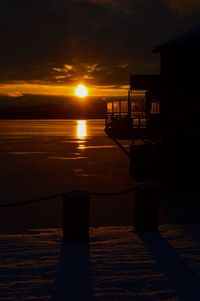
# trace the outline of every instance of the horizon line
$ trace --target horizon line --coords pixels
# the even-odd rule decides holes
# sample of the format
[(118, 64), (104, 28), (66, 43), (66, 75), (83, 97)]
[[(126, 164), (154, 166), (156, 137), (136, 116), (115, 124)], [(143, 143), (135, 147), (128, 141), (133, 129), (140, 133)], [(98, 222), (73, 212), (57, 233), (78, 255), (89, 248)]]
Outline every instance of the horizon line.
[[(71, 85), (58, 85), (54, 84), (34, 83), (29, 83), (25, 82), (21, 83), (22, 82), (18, 83), (10, 83), (0, 84), (0, 95), (4, 96), (15, 97), (19, 97), (25, 95), (38, 95), (61, 96), (74, 96), (74, 90), (78, 83)], [(95, 97), (100, 96), (98, 97), (119, 96), (127, 96), (129, 85), (108, 85), (104, 86), (92, 85), (86, 85), (89, 91), (88, 97)]]

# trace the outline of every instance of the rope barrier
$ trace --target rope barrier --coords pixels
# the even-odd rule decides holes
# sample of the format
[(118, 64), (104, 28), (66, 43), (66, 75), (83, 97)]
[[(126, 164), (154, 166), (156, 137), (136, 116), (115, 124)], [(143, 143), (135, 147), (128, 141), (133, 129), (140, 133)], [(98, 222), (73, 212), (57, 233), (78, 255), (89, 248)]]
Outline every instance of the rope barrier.
[(55, 195), (49, 196), (35, 199), (31, 199), (27, 201), (12, 202), (8, 203), (7, 203), (0, 205), (0, 209), (1, 208), (11, 207), (24, 205), (31, 204), (44, 201), (50, 199), (56, 198), (61, 196), (64, 194), (57, 194)]
[(99, 192), (92, 192), (82, 191), (86, 193), (87, 193), (92, 196), (92, 195), (95, 196), (114, 196), (123, 194), (134, 191), (135, 187), (134, 187), (124, 190), (116, 192), (101, 192), (103, 193)]
[(64, 193), (60, 193), (55, 195), (43, 197), (35, 199), (31, 199), (27, 201), (12, 202), (6, 203), (0, 205), (0, 209), (3, 208), (13, 207), (18, 206), (32, 204), (56, 198), (61, 197), (67, 194), (69, 194), (73, 192), (78, 191), (88, 194), (92, 196), (114, 196), (124, 194), (129, 192), (134, 191), (135, 187), (131, 187), (133, 188), (129, 188), (129, 189), (116, 192), (90, 192), (82, 190), (77, 190), (69, 191)]

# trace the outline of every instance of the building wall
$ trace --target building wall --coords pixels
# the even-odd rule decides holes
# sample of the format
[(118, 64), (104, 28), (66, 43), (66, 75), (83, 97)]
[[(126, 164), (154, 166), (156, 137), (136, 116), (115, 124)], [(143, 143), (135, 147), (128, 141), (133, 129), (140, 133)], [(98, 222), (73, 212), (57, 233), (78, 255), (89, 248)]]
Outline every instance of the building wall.
[(160, 108), (164, 127), (175, 127), (186, 128), (195, 126), (194, 116), (200, 113), (200, 41), (194, 41), (194, 42), (177, 47), (167, 48), (161, 51), (161, 80), (162, 94)]

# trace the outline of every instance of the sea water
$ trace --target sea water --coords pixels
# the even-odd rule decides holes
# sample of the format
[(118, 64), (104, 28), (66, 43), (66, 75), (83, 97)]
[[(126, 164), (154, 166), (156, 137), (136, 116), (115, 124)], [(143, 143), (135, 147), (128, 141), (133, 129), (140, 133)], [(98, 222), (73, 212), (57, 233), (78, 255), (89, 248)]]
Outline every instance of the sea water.
[[(1, 194), (0, 203), (27, 200), (40, 197), (74, 190), (78, 189), (90, 192), (112, 192), (126, 189), (134, 185), (134, 179), (130, 176), (129, 169), (129, 159), (116, 145), (112, 140), (108, 138), (104, 130), (104, 119), (99, 119), (95, 120), (0, 120), (0, 188)], [(130, 222), (127, 204), (131, 197), (131, 194), (117, 197), (96, 197), (91, 199), (91, 210), (92, 208), (91, 220), (93, 224), (126, 224)], [(58, 200), (45, 201), (44, 203), (10, 209), (4, 209), (3, 216), (8, 216), (12, 210), (9, 220), (17, 219), (17, 214), (20, 215), (18, 225), (24, 221), (23, 225), (32, 220), (30, 227), (34, 227), (37, 223), (41, 226), (56, 226), (60, 224), (61, 202), (58, 198)], [(125, 147), (129, 147), (129, 141), (125, 141)]]

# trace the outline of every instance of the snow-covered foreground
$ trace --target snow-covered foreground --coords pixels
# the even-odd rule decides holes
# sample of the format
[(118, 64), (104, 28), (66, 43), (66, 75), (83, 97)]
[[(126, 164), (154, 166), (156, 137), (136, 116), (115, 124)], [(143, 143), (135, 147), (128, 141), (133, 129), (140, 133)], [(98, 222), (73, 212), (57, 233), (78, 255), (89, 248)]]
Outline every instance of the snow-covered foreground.
[(119, 300), (123, 301), (130, 300), (183, 300), (196, 301), (200, 300), (200, 225), (188, 225), (186, 226), (161, 226), (159, 233), (136, 233), (129, 227), (109, 227), (91, 228), (90, 243), (74, 243), (62, 242), (62, 229), (45, 229), (30, 231), (26, 234), (18, 234), (0, 235), (0, 301), (58, 300), (62, 301), (83, 300), (87, 301), (92, 300)]

